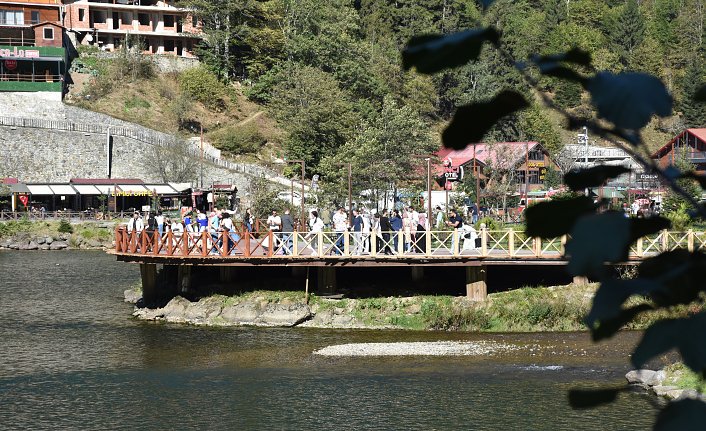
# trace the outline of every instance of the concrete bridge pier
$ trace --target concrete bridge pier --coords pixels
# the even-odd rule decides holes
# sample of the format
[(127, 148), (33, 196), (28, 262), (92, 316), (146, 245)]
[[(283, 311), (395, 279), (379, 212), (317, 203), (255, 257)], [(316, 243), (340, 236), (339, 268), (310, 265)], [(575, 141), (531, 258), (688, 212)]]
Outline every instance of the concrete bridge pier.
[(411, 278), (413, 282), (419, 282), (423, 280), (424, 276), (424, 267), (420, 266), (413, 266), (411, 269)]
[(474, 301), (485, 301), (487, 298), (487, 275), (486, 266), (482, 265), (483, 266), (466, 266), (466, 291), (467, 297)]
[(141, 263), (140, 266), (141, 279), (142, 283), (143, 300), (147, 305), (158, 303), (159, 297), (157, 290), (157, 264)]
[(317, 289), (318, 293), (330, 295), (335, 293), (336, 289), (336, 267), (317, 267)]
[(188, 293), (191, 288), (192, 278), (192, 266), (188, 265), (179, 265), (177, 271), (177, 289), (180, 294), (184, 294)]

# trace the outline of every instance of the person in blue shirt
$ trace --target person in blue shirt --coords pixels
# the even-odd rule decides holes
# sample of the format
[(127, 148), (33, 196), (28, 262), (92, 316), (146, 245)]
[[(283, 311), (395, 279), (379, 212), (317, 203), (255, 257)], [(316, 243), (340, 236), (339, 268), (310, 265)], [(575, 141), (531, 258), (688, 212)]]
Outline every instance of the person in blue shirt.
[(399, 231), (401, 231), (403, 226), (403, 221), (398, 210), (394, 210), (393, 215), (390, 219), (390, 224), (394, 232), (393, 235), (393, 241), (394, 253), (398, 253), (398, 245)]
[(355, 208), (352, 212), (353, 214), (352, 226), (354, 241), (354, 254), (358, 255), (362, 254), (363, 244), (362, 234), (363, 224), (363, 218)]

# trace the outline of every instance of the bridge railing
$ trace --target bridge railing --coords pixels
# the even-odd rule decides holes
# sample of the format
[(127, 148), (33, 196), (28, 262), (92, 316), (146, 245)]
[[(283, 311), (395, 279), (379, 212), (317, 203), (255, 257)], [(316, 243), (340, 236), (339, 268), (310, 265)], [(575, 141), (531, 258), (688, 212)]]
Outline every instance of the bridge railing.
[[(528, 237), (523, 232), (512, 230), (493, 230), (481, 229), (476, 236), (466, 234), (462, 231), (420, 231), (414, 236), (403, 231), (379, 232), (370, 234), (351, 232), (285, 233), (266, 231), (252, 232), (239, 228), (230, 232), (176, 232), (168, 231), (161, 236), (155, 231), (128, 232), (124, 225), (115, 230), (115, 251), (122, 254), (155, 255), (168, 257), (215, 256), (234, 258), (279, 258), (283, 259), (323, 257), (366, 258), (433, 258), (464, 257), (530, 259), (560, 259), (564, 257), (567, 237), (544, 239)], [(692, 251), (706, 248), (706, 232), (689, 230), (685, 232), (665, 231), (638, 239), (630, 248), (630, 258), (641, 258), (653, 256), (662, 252), (680, 248)]]

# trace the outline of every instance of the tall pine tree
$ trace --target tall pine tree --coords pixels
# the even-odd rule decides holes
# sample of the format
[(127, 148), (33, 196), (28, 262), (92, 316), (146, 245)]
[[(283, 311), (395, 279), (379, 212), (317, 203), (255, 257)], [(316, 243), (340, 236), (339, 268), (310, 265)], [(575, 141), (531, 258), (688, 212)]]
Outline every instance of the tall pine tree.
[(706, 125), (706, 105), (700, 102), (694, 101), (694, 96), (697, 90), (704, 82), (704, 68), (699, 57), (697, 58), (688, 65), (682, 84), (683, 91), (680, 106), (686, 127), (702, 127)]
[(619, 55), (621, 63), (625, 66), (628, 66), (633, 52), (642, 42), (645, 36), (645, 22), (644, 18), (640, 12), (637, 0), (628, 0), (621, 13), (617, 16), (610, 29), (610, 36), (613, 45)]

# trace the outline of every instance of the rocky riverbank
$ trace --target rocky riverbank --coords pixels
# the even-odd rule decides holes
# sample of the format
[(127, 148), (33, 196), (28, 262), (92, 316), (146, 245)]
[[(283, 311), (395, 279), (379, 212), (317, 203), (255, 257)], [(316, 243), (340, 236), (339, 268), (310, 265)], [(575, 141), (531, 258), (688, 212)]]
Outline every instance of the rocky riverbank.
[[(174, 298), (162, 308), (153, 309), (136, 307), (133, 315), (139, 319), (214, 326), (228, 326), (241, 325), (332, 328), (349, 328), (513, 332), (577, 331), (586, 330), (583, 320), (590, 306), (597, 285), (569, 285), (565, 286), (525, 288), (490, 294), (486, 302), (480, 303), (471, 301), (466, 298), (440, 295), (424, 296), (349, 298), (335, 299), (311, 295), (307, 301), (303, 291), (254, 291), (231, 296), (207, 295), (192, 301), (182, 297)], [(689, 310), (675, 310), (671, 316), (647, 313), (629, 325), (627, 329), (644, 329), (659, 317), (676, 317)], [(141, 297), (139, 290), (128, 290), (125, 295), (128, 302), (136, 303)]]
[(68, 232), (60, 230), (60, 222), (45, 222), (13, 221), (5, 223), (0, 223), (0, 250), (53, 250), (76, 249), (104, 249), (113, 247), (113, 223), (85, 223), (69, 225)]
[(690, 371), (686, 370), (681, 364), (677, 364), (658, 371), (646, 369), (636, 370), (632, 370), (626, 374), (626, 378), (629, 383), (633, 385), (639, 386), (656, 395), (671, 400), (678, 400), (688, 398), (706, 401), (706, 396), (694, 387), (688, 386), (696, 386), (690, 383), (691, 379), (689, 376)]

